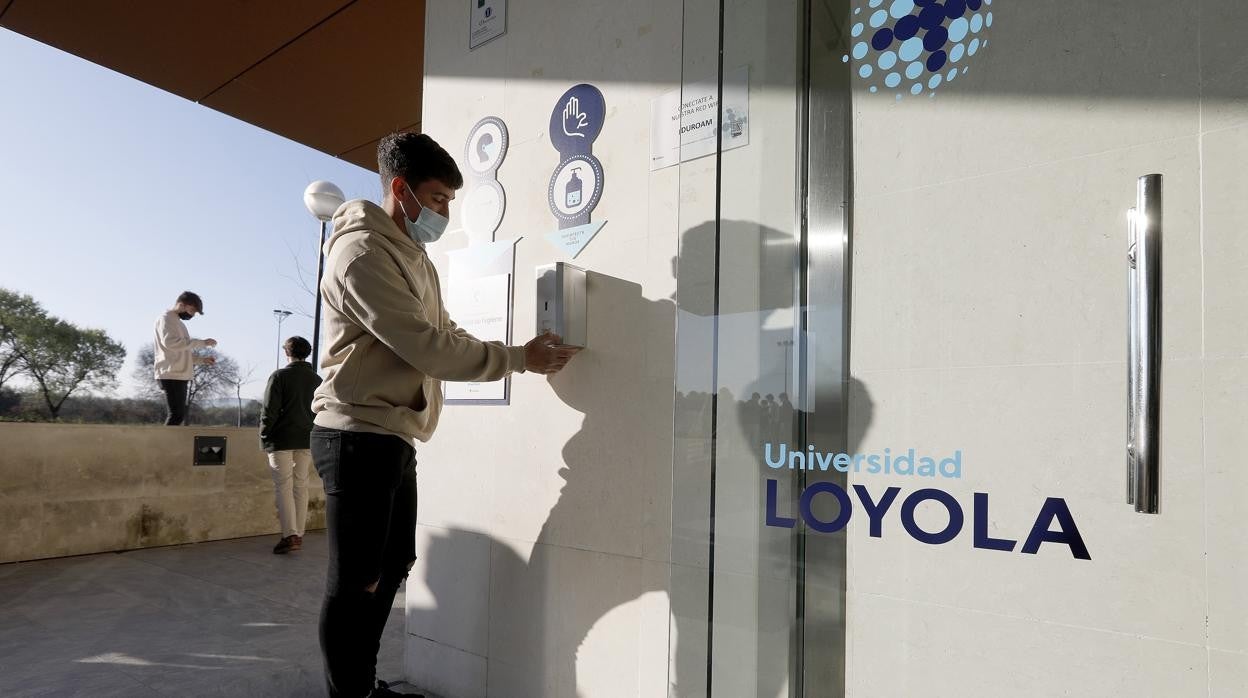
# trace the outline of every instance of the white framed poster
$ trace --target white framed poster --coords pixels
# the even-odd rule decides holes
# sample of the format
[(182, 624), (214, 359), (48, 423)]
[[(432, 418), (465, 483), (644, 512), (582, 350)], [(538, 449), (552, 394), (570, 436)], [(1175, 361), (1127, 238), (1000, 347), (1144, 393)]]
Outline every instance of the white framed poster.
[[(504, 273), (486, 276), (459, 278), (449, 286), (445, 301), (448, 314), (462, 328), (480, 340), (508, 343), (510, 339), (511, 315), (511, 273)], [(444, 401), (449, 404), (508, 404), (510, 379), (506, 378), (492, 382), (444, 382)]]

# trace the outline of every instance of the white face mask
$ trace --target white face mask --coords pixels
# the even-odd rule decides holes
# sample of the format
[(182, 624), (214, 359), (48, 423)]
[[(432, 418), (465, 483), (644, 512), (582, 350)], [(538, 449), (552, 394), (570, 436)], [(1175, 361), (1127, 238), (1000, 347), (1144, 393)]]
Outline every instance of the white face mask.
[[(399, 205), (404, 214), (404, 221), (407, 232), (412, 239), (418, 242), (427, 244), (435, 242), (443, 235), (449, 224), (449, 219), (439, 214), (428, 207), (422, 206), (420, 212), (415, 220), (411, 219), (401, 201)], [(405, 182), (405, 186), (414, 199), (416, 198), (409, 186)]]

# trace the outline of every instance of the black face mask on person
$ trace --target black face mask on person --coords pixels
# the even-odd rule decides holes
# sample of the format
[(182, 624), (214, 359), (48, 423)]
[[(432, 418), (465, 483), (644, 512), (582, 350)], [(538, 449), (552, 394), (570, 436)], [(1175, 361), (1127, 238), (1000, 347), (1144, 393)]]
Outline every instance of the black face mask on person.
[(182, 320), (187, 321), (193, 319), (194, 315), (188, 312), (179, 312), (178, 315)]

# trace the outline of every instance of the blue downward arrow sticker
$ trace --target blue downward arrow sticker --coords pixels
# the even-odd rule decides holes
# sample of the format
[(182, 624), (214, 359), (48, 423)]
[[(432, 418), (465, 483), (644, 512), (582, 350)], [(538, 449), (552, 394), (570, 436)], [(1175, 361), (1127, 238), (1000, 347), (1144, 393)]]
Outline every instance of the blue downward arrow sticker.
[(557, 247), (568, 253), (572, 258), (576, 258), (597, 234), (607, 221), (601, 221), (559, 230), (545, 234), (546, 239)]

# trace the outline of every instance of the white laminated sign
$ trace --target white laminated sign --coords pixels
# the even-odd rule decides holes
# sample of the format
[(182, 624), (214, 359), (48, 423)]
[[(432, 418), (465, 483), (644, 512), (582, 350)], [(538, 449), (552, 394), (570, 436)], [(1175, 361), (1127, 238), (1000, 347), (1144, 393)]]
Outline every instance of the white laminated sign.
[(713, 81), (694, 83), (685, 88), (671, 91), (651, 101), (651, 137), (650, 170), (653, 171), (712, 154), (716, 151), (717, 133), (722, 131), (722, 151), (729, 151), (749, 144), (749, 102), (748, 65), (723, 74), (723, 119), (721, 125), (717, 83)]

